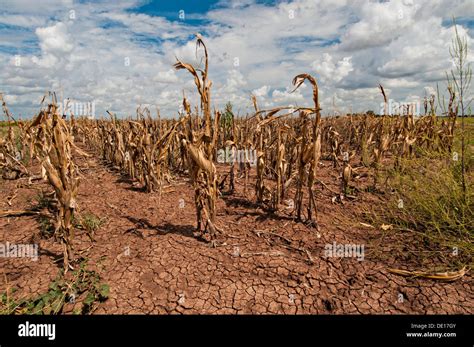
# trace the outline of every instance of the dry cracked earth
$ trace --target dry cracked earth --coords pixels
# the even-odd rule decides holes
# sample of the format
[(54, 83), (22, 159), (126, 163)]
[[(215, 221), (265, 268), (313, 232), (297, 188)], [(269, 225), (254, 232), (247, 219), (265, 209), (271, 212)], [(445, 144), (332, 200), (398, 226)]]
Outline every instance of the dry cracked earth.
[[(218, 204), (217, 225), (223, 230), (218, 247), (213, 248), (206, 242), (194, 236), (195, 216), (193, 190), (186, 176), (176, 178), (160, 193), (144, 193), (134, 182), (92, 156), (88, 158), (77, 158), (82, 176), (78, 199), (79, 213), (92, 213), (106, 221), (95, 233), (93, 243), (82, 230), (77, 231), (74, 240), (75, 252), (88, 259), (88, 265), (99, 270), (103, 282), (110, 284), (110, 298), (98, 306), (94, 313), (99, 314), (371, 314), (414, 314), (472, 314), (474, 310), (472, 277), (469, 273), (456, 282), (446, 283), (425, 279), (398, 276), (387, 272), (387, 267), (404, 265), (389, 256), (383, 261), (372, 258), (372, 242), (381, 233), (378, 229), (361, 226), (360, 212), (365, 206), (377, 203), (372, 196), (361, 194), (355, 201), (332, 204), (333, 190), (338, 190), (339, 178), (329, 162), (321, 170), (321, 179), (327, 186), (318, 186), (319, 231), (297, 222), (284, 213), (271, 213), (253, 205), (252, 172), (248, 193), (244, 195), (244, 179), (237, 180), (235, 194), (222, 196)], [(0, 241), (14, 243), (39, 242), (40, 256), (38, 261), (19, 258), (0, 258), (0, 289), (3, 293), (7, 286), (18, 288), (17, 295), (27, 297), (46, 291), (62, 264), (56, 260), (62, 249), (54, 240), (40, 237), (38, 220), (34, 215), (0, 219)], [(40, 190), (51, 191), (46, 183), (39, 181), (29, 184), (23, 179), (19, 181), (2, 181), (0, 185), (0, 210), (25, 209), (35, 205), (35, 198)], [(324, 246), (333, 243), (366, 245), (364, 261), (349, 257), (325, 257)], [(67, 304), (64, 313), (72, 313), (74, 306)], [(6, 201), (14, 195), (10, 205)]]

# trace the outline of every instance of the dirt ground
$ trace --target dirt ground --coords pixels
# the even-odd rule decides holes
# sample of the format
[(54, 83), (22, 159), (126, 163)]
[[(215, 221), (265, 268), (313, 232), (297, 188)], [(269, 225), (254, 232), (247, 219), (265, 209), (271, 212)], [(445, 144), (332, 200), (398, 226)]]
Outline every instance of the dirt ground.
[[(402, 277), (387, 272), (387, 268), (407, 265), (389, 252), (383, 260), (372, 256), (374, 244), (381, 234), (380, 229), (363, 226), (361, 212), (376, 204), (383, 204), (383, 197), (359, 191), (356, 199), (334, 204), (331, 190), (339, 191), (340, 179), (330, 162), (323, 162), (318, 178), (327, 185), (316, 184), (319, 231), (295, 221), (284, 211), (272, 214), (253, 204), (255, 200), (253, 187), (255, 168), (252, 169), (248, 191), (244, 195), (244, 178), (237, 179), (235, 194), (222, 196), (218, 203), (217, 225), (225, 232), (218, 237), (220, 245), (214, 248), (193, 234), (196, 223), (193, 190), (187, 177), (177, 177), (161, 193), (145, 193), (131, 180), (92, 155), (88, 159), (77, 158), (82, 176), (78, 199), (79, 213), (91, 212), (106, 221), (95, 233), (95, 242), (91, 241), (82, 230), (77, 230), (73, 243), (76, 252), (87, 259), (92, 266), (101, 265), (101, 279), (110, 286), (110, 298), (98, 306), (95, 314), (166, 314), (170, 313), (269, 314), (402, 314), (406, 313), (425, 314), (465, 314), (474, 312), (472, 276), (468, 274), (458, 281), (446, 283), (426, 279)], [(4, 292), (7, 285), (18, 288), (16, 295), (26, 297), (44, 292), (62, 265), (58, 258), (61, 254), (61, 246), (51, 238), (41, 238), (38, 219), (35, 215), (0, 219), (0, 241), (19, 244), (35, 242), (39, 244), (40, 254), (38, 261), (21, 258), (0, 258), (0, 291)], [(52, 191), (46, 182), (35, 181), (29, 186), (26, 179), (0, 182), (0, 211), (28, 209), (36, 203), (35, 198), (40, 190)], [(365, 245), (365, 256), (362, 262), (354, 257), (325, 257), (325, 244), (340, 244)], [(6, 201), (15, 191), (16, 195), (9, 206)], [(72, 313), (72, 307), (66, 306), (65, 313)], [(221, 165), (218, 171), (223, 172), (229, 168)], [(357, 184), (365, 184), (362, 177)]]

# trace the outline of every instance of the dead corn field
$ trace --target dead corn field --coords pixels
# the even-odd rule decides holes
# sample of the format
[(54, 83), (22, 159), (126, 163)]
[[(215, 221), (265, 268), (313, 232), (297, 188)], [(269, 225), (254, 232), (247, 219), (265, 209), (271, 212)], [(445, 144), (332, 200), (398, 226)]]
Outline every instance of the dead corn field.
[[(262, 110), (253, 96), (254, 114), (237, 118), (230, 109), (219, 111), (211, 109), (211, 82), (208, 78), (207, 49), (199, 36), (197, 45), (204, 50), (205, 66), (201, 71), (179, 60), (174, 68), (186, 70), (194, 80), (202, 104), (192, 106), (184, 96), (179, 119), (163, 119), (141, 107), (133, 119), (118, 119), (112, 112), (100, 119), (74, 118), (64, 120), (58, 112), (54, 93), (44, 98), (40, 111), (31, 121), (17, 121), (2, 102), (7, 121), (0, 135), (0, 240), (13, 244), (39, 245), (37, 261), (23, 257), (0, 257), (0, 307), (2, 314), (29, 313), (161, 314), (178, 313), (266, 314), (473, 313), (472, 258), (472, 159), (468, 156), (460, 174), (466, 187), (449, 185), (448, 190), (460, 193), (452, 199), (446, 198), (447, 217), (435, 224), (436, 214), (425, 218), (415, 199), (406, 198), (424, 191), (420, 187), (443, 193), (443, 184), (435, 186), (437, 174), (457, 166), (457, 110), (449, 109), (447, 117), (440, 118), (425, 105), (425, 116), (415, 117), (409, 112), (396, 116), (361, 114), (321, 118), (316, 78), (302, 73), (292, 81), (296, 88), (307, 82), (314, 92), (306, 107)], [(463, 205), (462, 218), (448, 212)], [(228, 153), (244, 153), (239, 160), (229, 159)], [(472, 133), (472, 123), (464, 131)]]

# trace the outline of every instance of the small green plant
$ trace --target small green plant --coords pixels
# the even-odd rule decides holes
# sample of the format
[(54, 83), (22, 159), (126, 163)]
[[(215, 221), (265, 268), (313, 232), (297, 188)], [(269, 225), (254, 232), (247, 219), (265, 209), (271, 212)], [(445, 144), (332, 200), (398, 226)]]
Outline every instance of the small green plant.
[(458, 95), (457, 101), (457, 105), (460, 113), (461, 119), (461, 183), (464, 195), (467, 191), (466, 182), (466, 175), (465, 156), (466, 149), (465, 116), (470, 115), (469, 106), (473, 99), (466, 99), (469, 95), (468, 93), (470, 89), (472, 77), (472, 72), (471, 63), (468, 59), (468, 41), (466, 36), (461, 36), (457, 29), (455, 20), (453, 17), (453, 23), (455, 34), (449, 51), (455, 68), (451, 70), (450, 75), (447, 75), (448, 85), (451, 84)]
[[(0, 299), (0, 314), (23, 314), (52, 315), (61, 314), (66, 303), (73, 303), (78, 305), (74, 312), (76, 314), (88, 314), (93, 312), (99, 303), (108, 299), (110, 289), (107, 284), (101, 283), (99, 274), (95, 271), (89, 270), (84, 260), (77, 269), (71, 273), (66, 278), (63, 272), (59, 273), (55, 280), (50, 283), (48, 291), (33, 298), (23, 299), (17, 299), (13, 297), (17, 289), (12, 288), (1, 294)], [(78, 298), (82, 298), (80, 302)]]
[(75, 226), (84, 230), (85, 230), (88, 236), (91, 240), (94, 240), (94, 235), (95, 231), (99, 229), (103, 224), (104, 223), (104, 219), (102, 219), (95, 215), (91, 213), (86, 213), (79, 217), (78, 221), (74, 220), (74, 222)]
[(46, 217), (48, 216), (40, 215), (38, 219), (38, 221), (40, 228), (41, 234), (44, 236), (52, 236), (54, 233), (54, 227), (51, 222), (50, 218)]
[(231, 103), (232, 102), (228, 102), (225, 107), (225, 111), (221, 117), (220, 121), (223, 129), (226, 134), (230, 132), (233, 124), (234, 115), (233, 111), (233, 107)]

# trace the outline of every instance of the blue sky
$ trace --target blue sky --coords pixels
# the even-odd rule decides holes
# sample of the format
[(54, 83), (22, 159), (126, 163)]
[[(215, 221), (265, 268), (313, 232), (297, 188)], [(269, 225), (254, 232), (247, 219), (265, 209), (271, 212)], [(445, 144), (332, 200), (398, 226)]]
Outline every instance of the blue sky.
[[(198, 66), (202, 63), (199, 50), (197, 57), (193, 34), (198, 32), (203, 35), (210, 52), (210, 77), (213, 81), (212, 106), (220, 109), (230, 100), (241, 114), (252, 111), (250, 95), (255, 94), (261, 107), (268, 108), (281, 105), (305, 105), (311, 103), (311, 90), (305, 87), (292, 94), (291, 80), (296, 74), (309, 73), (316, 77), (320, 85), (321, 106), (326, 114), (380, 109), (381, 99), (377, 84), (382, 83), (392, 99), (399, 102), (418, 100), (434, 92), (437, 83), (444, 89), (445, 72), (453, 68), (448, 49), (453, 35), (452, 16), (456, 16), (459, 31), (467, 37), (472, 52), (474, 32), (474, 7), (470, 0), (392, 0), (388, 1), (358, 0), (305, 0), (271, 1), (245, 0), (191, 0), (157, 1), (124, 0), (119, 2), (105, 1), (43, 0), (40, 7), (34, 0), (2, 0), (3, 5), (0, 11), (0, 88), (13, 112), (28, 117), (37, 112), (39, 102), (46, 91), (53, 90), (78, 102), (95, 102), (98, 117), (110, 110), (122, 116), (133, 115), (138, 106), (147, 106), (154, 112), (157, 107), (164, 117), (175, 117), (184, 91), (195, 106), (199, 103), (192, 79), (186, 72), (172, 70), (176, 57)], [(179, 18), (180, 11), (184, 11), (184, 18)], [(468, 60), (474, 60), (471, 52)]]
[[(179, 21), (179, 11), (183, 10), (186, 14), (195, 15), (204, 15), (209, 11), (214, 9), (226, 7), (226, 2), (219, 0), (174, 0), (172, 1), (158, 0), (148, 1), (141, 5), (130, 10), (131, 12), (142, 13), (152, 16), (160, 16), (172, 21)], [(260, 1), (255, 1), (256, 4), (261, 4), (269, 6), (273, 6), (283, 1), (258, 0)], [(247, 5), (251, 6), (252, 4)]]
[(195, 24), (199, 25), (205, 22), (202, 20), (192, 19), (193, 16), (198, 15), (203, 15), (212, 9), (218, 7), (219, 1), (212, 1), (206, 0), (202, 1), (198, 0), (176, 0), (172, 1), (151, 1), (136, 8), (130, 9), (130, 12), (143, 13), (152, 16), (156, 16), (163, 17), (171, 21), (181, 21), (180, 16), (179, 18), (180, 11), (184, 11), (185, 16), (190, 17), (187, 23), (191, 25)]

